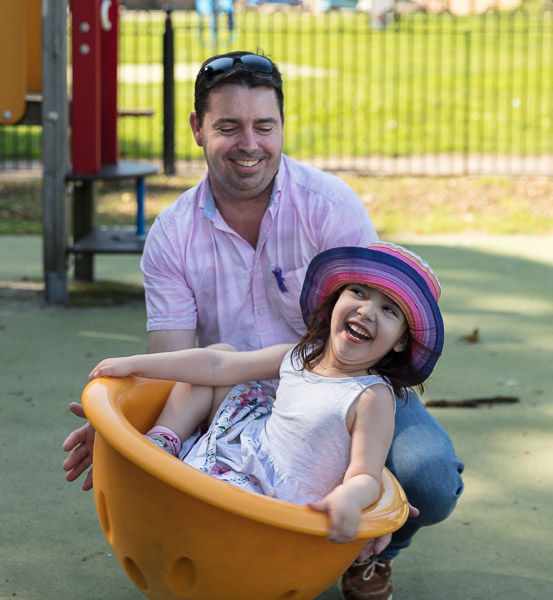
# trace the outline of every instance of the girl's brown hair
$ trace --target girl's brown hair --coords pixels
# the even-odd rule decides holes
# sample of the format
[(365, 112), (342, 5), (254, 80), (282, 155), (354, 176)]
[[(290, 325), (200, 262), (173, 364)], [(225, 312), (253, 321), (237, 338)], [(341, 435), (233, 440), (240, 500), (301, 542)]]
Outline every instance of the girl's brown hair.
[[(315, 308), (310, 316), (307, 331), (293, 351), (293, 356), (301, 365), (305, 369), (312, 369), (318, 362), (324, 351), (330, 335), (330, 326), (333, 309), (346, 284), (322, 300)], [(368, 369), (367, 374), (377, 374), (385, 378), (391, 386), (396, 396), (402, 400), (407, 401), (410, 386), (405, 382), (405, 375), (412, 372), (411, 359), (413, 339), (409, 332), (407, 343), (402, 352), (391, 351), (379, 361), (378, 365)], [(421, 394), (424, 390), (423, 383), (415, 386)]]

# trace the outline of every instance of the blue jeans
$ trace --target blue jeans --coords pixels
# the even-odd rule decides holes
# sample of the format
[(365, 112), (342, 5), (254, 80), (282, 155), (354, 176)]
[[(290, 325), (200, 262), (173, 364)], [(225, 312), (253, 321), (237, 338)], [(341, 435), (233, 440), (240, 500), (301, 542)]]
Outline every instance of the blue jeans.
[(421, 511), (417, 518), (409, 518), (403, 527), (393, 534), (391, 543), (380, 555), (381, 560), (390, 560), (396, 557), (400, 550), (409, 546), (414, 535), (420, 528), (438, 523), (446, 519), (455, 508), (457, 501), (463, 490), (463, 484), (461, 476), (464, 466), (456, 457), (452, 443), (447, 433), (434, 417), (427, 410), (415, 394), (411, 392), (407, 404), (401, 400), (396, 400), (395, 432), (386, 465), (396, 477), (402, 486), (410, 503)]

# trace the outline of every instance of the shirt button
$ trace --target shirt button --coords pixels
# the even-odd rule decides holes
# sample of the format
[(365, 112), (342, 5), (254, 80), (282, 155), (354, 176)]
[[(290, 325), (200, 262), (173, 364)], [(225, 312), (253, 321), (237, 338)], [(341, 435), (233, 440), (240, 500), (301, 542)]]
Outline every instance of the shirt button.
[(262, 308), (259, 308), (258, 311), (257, 311), (259, 315), (263, 315), (265, 312), (266, 311)]

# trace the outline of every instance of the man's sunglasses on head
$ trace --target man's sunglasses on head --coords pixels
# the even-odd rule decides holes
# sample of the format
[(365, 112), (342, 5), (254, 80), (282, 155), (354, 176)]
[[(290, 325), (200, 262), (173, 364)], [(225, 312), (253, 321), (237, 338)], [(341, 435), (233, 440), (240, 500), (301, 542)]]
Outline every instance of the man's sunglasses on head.
[(216, 58), (204, 65), (200, 72), (208, 81), (220, 75), (228, 72), (232, 70), (236, 64), (241, 64), (247, 70), (256, 72), (269, 74), (273, 72), (274, 66), (271, 60), (263, 56), (252, 54), (245, 54), (247, 55), (232, 57), (222, 57)]

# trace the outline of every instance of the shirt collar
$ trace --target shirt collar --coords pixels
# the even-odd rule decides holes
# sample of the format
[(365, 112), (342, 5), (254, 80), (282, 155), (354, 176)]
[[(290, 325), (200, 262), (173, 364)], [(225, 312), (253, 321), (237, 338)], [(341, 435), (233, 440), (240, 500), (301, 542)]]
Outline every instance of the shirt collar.
[(206, 174), (205, 184), (205, 188), (203, 196), (203, 212), (205, 217), (213, 222), (216, 212), (216, 207), (209, 180), (208, 176)]

